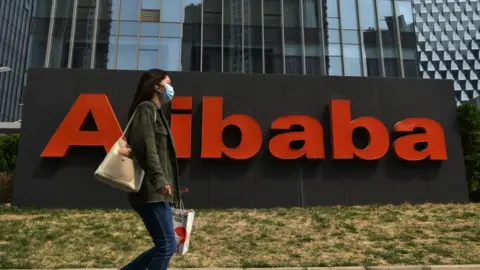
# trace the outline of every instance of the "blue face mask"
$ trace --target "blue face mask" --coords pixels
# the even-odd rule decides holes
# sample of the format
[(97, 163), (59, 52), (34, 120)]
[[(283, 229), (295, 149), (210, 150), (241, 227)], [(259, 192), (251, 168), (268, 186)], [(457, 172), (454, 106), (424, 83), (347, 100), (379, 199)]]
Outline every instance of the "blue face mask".
[(165, 90), (164, 92), (158, 92), (163, 96), (162, 100), (164, 103), (168, 103), (169, 102), (173, 99), (174, 95), (174, 88), (170, 85), (169, 84), (165, 84), (164, 86)]

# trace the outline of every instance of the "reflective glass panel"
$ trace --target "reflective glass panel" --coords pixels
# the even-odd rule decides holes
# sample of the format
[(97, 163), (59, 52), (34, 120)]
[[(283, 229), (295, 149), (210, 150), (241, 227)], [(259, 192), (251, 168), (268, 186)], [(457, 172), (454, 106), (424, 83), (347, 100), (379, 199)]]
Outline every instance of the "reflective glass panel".
[(180, 58), (180, 54), (181, 40), (177, 38), (162, 38), (160, 42), (160, 68), (169, 71), (180, 71), (181, 69)]
[(303, 0), (303, 16), (304, 32), (305, 48), (306, 74), (323, 74), (323, 47), (322, 28), (325, 24), (321, 17), (322, 8), (321, 6), (323, 1), (311, 0)]
[(276, 0), (264, 0), (264, 34), (265, 42), (264, 40), (265, 70), (266, 73), (284, 73), (283, 53), (283, 49), (282, 42), (283, 41), (282, 26), (281, 2)]
[(138, 22), (130, 21), (120, 21), (119, 24), (119, 35), (128, 36), (137, 36), (138, 30)]
[(121, 0), (121, 3), (120, 20), (138, 21), (139, 17), (139, 4), (138, 6), (139, 1), (135, 0)]
[(262, 62), (262, 16), (262, 10), (261, 1), (255, 0), (243, 0), (244, 2), (244, 48), (244, 73), (263, 73)]
[(161, 0), (142, 0), (142, 9), (160, 10), (160, 8)]
[(54, 68), (67, 68), (68, 62), (69, 42), (64, 42), (70, 40), (72, 25), (73, 7), (74, 1), (57, 1), (55, 13), (55, 19), (53, 31), (51, 52), (50, 57), (50, 63), (49, 67)]
[(413, 9), (411, 1), (397, 0), (395, 2), (398, 19), (401, 43), (402, 48), (403, 64), (404, 71), (405, 77), (419, 77), (419, 68), (417, 56), (417, 39), (414, 28), (413, 15)]
[(204, 13), (203, 38), (204, 38), (203, 42), (202, 71), (206, 72), (210, 71), (221, 72), (222, 70), (222, 58), (223, 54), (222, 49), (222, 0), (203, 0), (204, 9)]
[(224, 61), (223, 72), (243, 72), (243, 57), (244, 57), (242, 49), (243, 38), (242, 15), (242, 0), (224, 0), (224, 31), (223, 33), (224, 37), (223, 41), (224, 41)]
[(324, 19), (326, 20), (325, 37), (326, 40), (325, 45), (325, 51), (326, 53), (325, 62), (327, 73), (326, 75), (342, 75), (343, 71), (342, 67), (343, 65), (342, 63), (340, 43), (339, 22), (339, 9), (337, 0), (327, 0), (322, 3), (327, 5), (324, 9)]
[(119, 37), (118, 46), (117, 61), (117, 65), (116, 69), (125, 70), (135, 70), (137, 65), (136, 64), (137, 42), (137, 37)]
[(182, 1), (178, 0), (163, 0), (163, 5), (161, 11), (161, 21), (164, 22), (181, 22), (182, 20)]
[(156, 22), (141, 22), (140, 25), (140, 35), (143, 36), (156, 36), (158, 37), (160, 33), (160, 23)]
[(108, 50), (106, 55), (105, 56), (107, 63), (107, 68), (110, 69), (114, 69), (115, 57), (115, 48), (116, 38), (115, 36), (111, 36), (109, 39)]
[(32, 21), (32, 26), (30, 30), (30, 43), (31, 43), (29, 51), (29, 67), (36, 68), (44, 67), (45, 63), (46, 51), (46, 47), (48, 36), (52, 0), (45, 0), (43, 1), (36, 1), (35, 4), (36, 5), (34, 17)]
[(398, 45), (396, 37), (396, 29), (394, 20), (395, 20), (393, 13), (393, 0), (378, 0), (378, 8), (379, 18), (378, 18), (382, 40), (385, 70), (385, 75), (388, 77), (399, 77), (400, 75), (399, 64)]
[[(95, 10), (96, 0), (87, 0), (82, 2), (82, 4), (77, 7), (77, 16), (75, 32), (75, 41), (73, 51), (72, 68), (77, 68), (88, 69), (90, 68), (92, 48), (93, 34), (93, 30), (95, 22), (94, 15), (92, 18), (91, 14), (95, 14)], [(100, 48), (104, 48), (102, 45)]]
[(183, 16), (184, 20), (182, 32), (182, 47), (181, 64), (183, 71), (200, 71), (200, 61), (201, 55), (200, 51), (201, 45), (201, 30), (202, 0), (183, 0)]
[(379, 47), (377, 22), (375, 14), (375, 5), (374, 0), (363, 0), (358, 2), (359, 6), (360, 20), (361, 35), (363, 36), (365, 64), (365, 76), (381, 76), (380, 67), (380, 49)]
[(344, 75), (349, 76), (363, 76), (361, 53), (360, 52), (361, 49), (359, 36), (358, 34), (359, 30), (357, 12), (356, 0), (340, 0), (341, 6), (342, 37), (343, 47), (343, 52), (345, 71)]
[(179, 23), (167, 23), (163, 22), (161, 28), (161, 36), (164, 37), (177, 37), (177, 38), (181, 37), (182, 33), (181, 34), (182, 29), (182, 25)]
[(295, 0), (283, 0), (284, 6), (284, 12), (285, 50), (285, 54), (286, 74), (303, 74), (303, 69), (302, 50), (303, 52), (301, 29), (301, 18), (299, 1)]
[(139, 59), (138, 70), (148, 70), (153, 68), (157, 68), (158, 58), (158, 50), (139, 50)]

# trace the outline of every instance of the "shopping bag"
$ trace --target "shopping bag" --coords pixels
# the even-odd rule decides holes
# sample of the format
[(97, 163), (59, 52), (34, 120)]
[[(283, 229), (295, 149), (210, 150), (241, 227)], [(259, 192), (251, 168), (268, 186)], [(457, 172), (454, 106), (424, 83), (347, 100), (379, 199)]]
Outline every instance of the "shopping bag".
[(180, 256), (184, 255), (188, 252), (192, 229), (194, 220), (195, 212), (194, 210), (189, 210), (185, 209), (181, 201), (180, 207), (176, 208), (172, 208), (173, 222), (176, 240), (176, 246), (177, 248), (176, 255)]

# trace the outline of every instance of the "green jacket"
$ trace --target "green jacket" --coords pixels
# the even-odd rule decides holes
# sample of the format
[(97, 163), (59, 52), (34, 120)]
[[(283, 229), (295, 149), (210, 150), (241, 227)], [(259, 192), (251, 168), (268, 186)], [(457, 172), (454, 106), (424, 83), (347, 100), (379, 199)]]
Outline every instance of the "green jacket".
[[(133, 157), (145, 172), (145, 177), (138, 193), (129, 193), (129, 199), (131, 204), (136, 204), (158, 202), (166, 202), (177, 203), (180, 199), (179, 176), (177, 158), (173, 140), (168, 122), (161, 109), (153, 102), (144, 102), (138, 106), (127, 135), (127, 140), (132, 150)], [(171, 185), (172, 191), (172, 197), (167, 197), (161, 194), (160, 188), (166, 185)], [(156, 122), (154, 113), (156, 113)]]

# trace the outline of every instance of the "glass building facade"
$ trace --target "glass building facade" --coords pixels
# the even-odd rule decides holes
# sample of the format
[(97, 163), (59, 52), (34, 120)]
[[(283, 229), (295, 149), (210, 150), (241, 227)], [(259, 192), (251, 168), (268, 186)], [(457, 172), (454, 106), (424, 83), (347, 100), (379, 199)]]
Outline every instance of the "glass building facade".
[(453, 80), (458, 105), (465, 102), (472, 101), (478, 106), (478, 99), (480, 95), (480, 0), (414, 0), (414, 16), (415, 28), (417, 35), (421, 77), (427, 79), (446, 79)]
[(12, 71), (8, 72), (0, 73), (0, 122), (11, 122), (19, 120), (21, 116), (22, 97), (26, 79), (28, 46), (30, 34), (30, 25), (33, 13), (33, 0), (16, 0), (14, 1), (0, 0), (0, 67), (10, 67)]
[(101, 69), (144, 70), (156, 67), (172, 71), (263, 73), (360, 76), (419, 77), (412, 5), (410, 1), (394, 0), (43, 0), (36, 2), (38, 6), (32, 33), (30, 67)]

